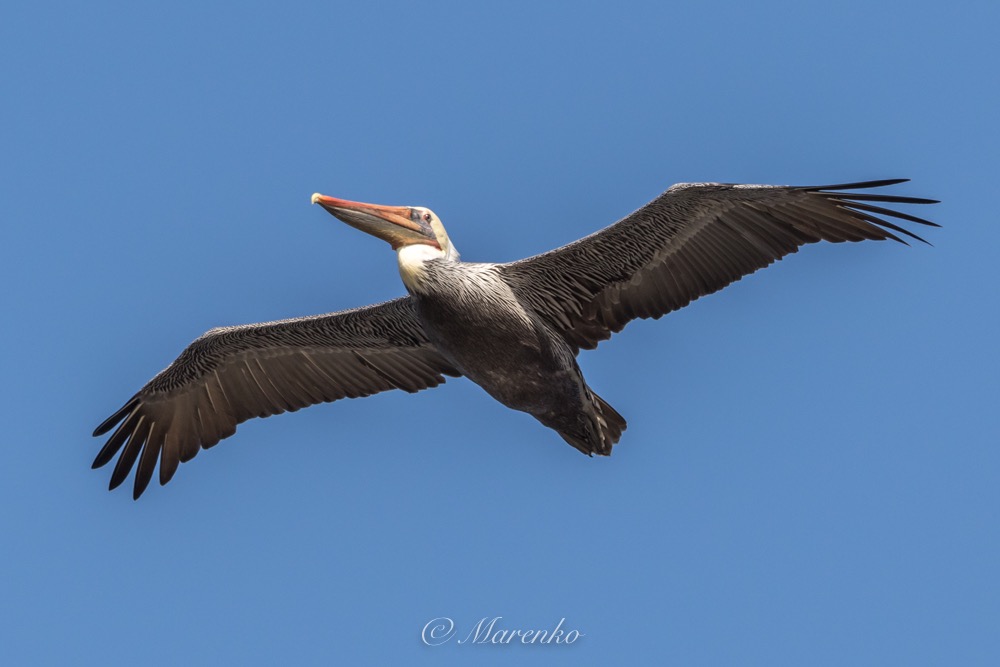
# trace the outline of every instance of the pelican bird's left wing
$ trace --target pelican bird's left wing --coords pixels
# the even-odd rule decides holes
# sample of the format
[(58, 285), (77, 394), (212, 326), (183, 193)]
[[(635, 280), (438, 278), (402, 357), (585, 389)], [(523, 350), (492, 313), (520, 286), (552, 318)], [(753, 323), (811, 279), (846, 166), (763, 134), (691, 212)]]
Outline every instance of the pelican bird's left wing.
[(158, 460), (160, 484), (168, 482), (179, 464), (234, 433), (237, 425), (246, 420), (299, 409), (317, 403), (364, 396), (395, 388), (413, 392), (441, 384), (445, 375), (458, 376), (459, 372), (430, 345), (408, 296), (377, 305), (325, 315), (258, 324), (213, 329), (194, 341), (181, 355), (95, 430), (94, 436), (102, 436), (121, 422), (95, 459), (93, 468), (107, 464), (124, 445), (109, 484), (112, 490), (122, 483), (138, 460), (133, 496), (137, 499), (147, 487)]
[(924, 225), (937, 224), (877, 204), (931, 204), (934, 200), (894, 195), (844, 192), (850, 189), (866, 189), (902, 183), (906, 178), (825, 186), (802, 187), (723, 184), (677, 184), (648, 204), (607, 228), (554, 251), (499, 266), (505, 279), (521, 302), (531, 308), (576, 348), (591, 349), (636, 318), (658, 318), (778, 260), (803, 245), (820, 241), (903, 240), (893, 232), (922, 241), (920, 237), (884, 218), (888, 217)]

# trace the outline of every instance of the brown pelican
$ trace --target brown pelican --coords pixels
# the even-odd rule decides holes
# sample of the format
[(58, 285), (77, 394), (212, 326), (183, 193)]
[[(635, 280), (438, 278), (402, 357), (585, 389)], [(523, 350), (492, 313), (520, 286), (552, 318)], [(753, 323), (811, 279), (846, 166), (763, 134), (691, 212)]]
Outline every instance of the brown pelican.
[(580, 349), (591, 349), (636, 318), (658, 318), (772, 263), (808, 243), (891, 239), (905, 243), (895, 232), (922, 241), (920, 237), (883, 217), (936, 226), (932, 222), (876, 204), (930, 204), (935, 200), (893, 195), (846, 192), (898, 184), (907, 179), (802, 187), (702, 183), (675, 185), (651, 202), (607, 228), (561, 248), (510, 264), (463, 263), (437, 215), (420, 206), (380, 206), (315, 195), (312, 200), (345, 223), (389, 242), (397, 254), (400, 275), (409, 295), (381, 304), (319, 316), (213, 329), (196, 340), (93, 432), (100, 437), (120, 423), (97, 456), (92, 467), (104, 466), (121, 450), (109, 487), (120, 486), (138, 460), (133, 496), (137, 499), (145, 490), (159, 461), (159, 483), (169, 482), (179, 464), (234, 433), (238, 423), (320, 403), (396, 389), (415, 392), (464, 374), (507, 407), (530, 413), (582, 453), (608, 455), (626, 427), (623, 417), (588, 386), (575, 360)]

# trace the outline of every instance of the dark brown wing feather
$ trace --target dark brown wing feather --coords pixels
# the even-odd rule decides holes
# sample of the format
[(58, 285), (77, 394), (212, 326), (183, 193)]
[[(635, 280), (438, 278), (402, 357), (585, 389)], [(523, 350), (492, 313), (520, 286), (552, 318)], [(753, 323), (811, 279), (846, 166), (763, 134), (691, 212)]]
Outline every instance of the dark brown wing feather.
[(721, 184), (677, 184), (645, 206), (606, 229), (558, 249), (500, 267), (506, 279), (522, 303), (533, 309), (578, 348), (591, 349), (635, 318), (658, 318), (772, 263), (808, 243), (891, 239), (905, 243), (895, 232), (923, 242), (919, 236), (887, 220), (884, 216), (935, 227), (935, 223), (871, 203), (906, 204), (938, 203), (934, 200), (892, 195), (842, 192), (848, 189), (864, 189), (902, 183), (906, 178), (823, 186), (799, 187)]
[(94, 431), (97, 437), (118, 426), (94, 461), (93, 468), (104, 466), (122, 449), (111, 479), (110, 489), (122, 484), (138, 460), (133, 497), (138, 498), (148, 485), (159, 460), (161, 485), (170, 480), (180, 462), (191, 460), (201, 448), (208, 448), (234, 433), (239, 422), (295, 410), (317, 403), (364, 396), (395, 388), (413, 392), (443, 383), (444, 375), (459, 376), (459, 372), (430, 345), (408, 297), (373, 306), (321, 316), (242, 326), (213, 329), (194, 341), (178, 358)]

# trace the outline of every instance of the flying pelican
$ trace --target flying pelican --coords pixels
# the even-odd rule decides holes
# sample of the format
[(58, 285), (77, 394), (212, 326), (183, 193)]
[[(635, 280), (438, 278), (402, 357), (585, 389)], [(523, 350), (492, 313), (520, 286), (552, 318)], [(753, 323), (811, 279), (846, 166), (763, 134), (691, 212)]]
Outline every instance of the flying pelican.
[(505, 406), (529, 413), (582, 453), (609, 455), (627, 426), (624, 418), (588, 386), (575, 359), (580, 349), (592, 349), (636, 318), (658, 318), (772, 263), (808, 243), (891, 239), (905, 243), (895, 232), (920, 241), (925, 240), (879, 215), (931, 226), (935, 223), (872, 203), (931, 204), (936, 200), (894, 195), (846, 192), (895, 185), (908, 179), (803, 187), (703, 183), (675, 185), (651, 202), (607, 228), (556, 250), (507, 264), (463, 263), (436, 213), (425, 207), (373, 205), (314, 194), (311, 201), (351, 226), (389, 242), (397, 254), (400, 275), (409, 295), (380, 304), (318, 316), (212, 329), (200, 337), (93, 432), (100, 437), (119, 425), (96, 457), (93, 468), (104, 466), (121, 450), (109, 487), (119, 487), (138, 461), (132, 497), (137, 498), (147, 489), (158, 460), (160, 485), (169, 482), (179, 465), (234, 433), (239, 423), (338, 399), (366, 396), (393, 388), (414, 392), (441, 384), (447, 376), (467, 376)]

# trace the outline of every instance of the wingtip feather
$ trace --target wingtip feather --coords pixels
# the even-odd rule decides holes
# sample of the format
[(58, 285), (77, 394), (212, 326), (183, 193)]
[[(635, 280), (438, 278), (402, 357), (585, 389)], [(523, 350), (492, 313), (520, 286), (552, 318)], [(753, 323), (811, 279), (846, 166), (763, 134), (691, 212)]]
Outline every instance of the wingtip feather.
[(830, 191), (854, 189), (865, 189), (883, 187), (909, 182), (912, 179), (906, 178), (896, 178), (894, 179), (886, 179), (846, 183), (824, 185), (808, 186), (802, 186), (796, 189), (810, 191)]
[(93, 432), (93, 437), (99, 437), (107, 433), (126, 417), (137, 405), (139, 400), (138, 395), (135, 395), (118, 410), (99, 425)]

